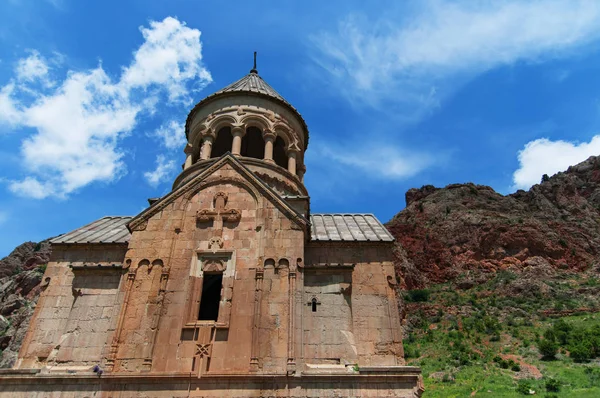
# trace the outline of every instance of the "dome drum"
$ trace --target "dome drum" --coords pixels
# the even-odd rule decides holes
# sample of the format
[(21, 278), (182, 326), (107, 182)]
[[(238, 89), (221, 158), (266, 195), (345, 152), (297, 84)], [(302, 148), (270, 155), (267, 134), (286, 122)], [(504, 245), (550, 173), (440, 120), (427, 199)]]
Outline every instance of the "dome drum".
[(273, 163), (288, 170), (293, 175), (297, 175), (302, 178), (304, 168), (303, 161), (304, 144), (302, 135), (298, 133), (294, 126), (285, 119), (271, 110), (254, 107), (235, 106), (222, 109), (209, 114), (197, 123), (193, 124), (193, 128), (189, 136), (189, 142), (184, 151), (186, 155), (184, 170), (199, 161), (221, 156), (226, 152), (230, 152), (235, 156), (261, 159), (266, 162)]

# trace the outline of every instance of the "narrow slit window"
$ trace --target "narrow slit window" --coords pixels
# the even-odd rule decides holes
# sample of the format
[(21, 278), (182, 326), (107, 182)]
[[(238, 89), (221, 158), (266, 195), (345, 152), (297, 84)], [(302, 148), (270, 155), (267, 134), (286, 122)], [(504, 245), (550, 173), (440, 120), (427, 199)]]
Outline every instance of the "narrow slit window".
[(317, 310), (317, 299), (315, 298), (313, 298), (311, 302), (312, 308), (312, 312), (316, 312)]
[(223, 273), (213, 274), (206, 274), (205, 272), (203, 279), (203, 283), (201, 299), (198, 320), (217, 321), (221, 296)]

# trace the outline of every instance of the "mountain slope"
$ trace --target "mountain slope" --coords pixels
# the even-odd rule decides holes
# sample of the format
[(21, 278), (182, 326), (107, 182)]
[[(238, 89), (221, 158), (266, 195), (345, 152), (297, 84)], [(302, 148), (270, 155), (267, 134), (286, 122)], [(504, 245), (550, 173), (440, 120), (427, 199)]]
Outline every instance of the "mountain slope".
[(600, 157), (591, 157), (585, 161), (534, 186), (527, 192), (521, 190), (506, 196), (497, 193), (490, 187), (471, 184), (453, 184), (441, 189), (430, 186), (409, 190), (406, 194), (407, 207), (385, 225), (397, 239), (398, 271), (403, 277), (404, 286), (410, 289), (432, 283), (449, 281), (466, 272), (490, 275), (499, 270), (506, 269), (522, 270), (528, 267), (557, 268), (583, 271), (597, 264), (600, 253)]
[[(503, 196), (486, 186), (470, 184), (453, 184), (443, 188), (428, 186), (409, 190), (406, 195), (407, 206), (386, 225), (396, 239), (397, 272), (405, 289), (403, 311), (407, 363), (423, 367), (426, 388), (425, 397), (474, 396), (515, 397), (532, 392), (549, 397), (597, 397), (600, 392), (600, 291), (600, 157), (591, 158), (534, 186), (529, 190)], [(541, 355), (547, 346), (556, 347), (557, 353), (551, 360)], [(570, 329), (570, 335), (564, 334), (563, 329)]]
[(46, 241), (38, 243), (27, 242), (20, 245), (16, 248), (6, 257), (0, 260), (0, 368), (11, 368), (17, 357), (23, 339), (25, 335), (38, 298), (41, 291), (40, 285), (45, 268), (50, 256), (50, 244)]

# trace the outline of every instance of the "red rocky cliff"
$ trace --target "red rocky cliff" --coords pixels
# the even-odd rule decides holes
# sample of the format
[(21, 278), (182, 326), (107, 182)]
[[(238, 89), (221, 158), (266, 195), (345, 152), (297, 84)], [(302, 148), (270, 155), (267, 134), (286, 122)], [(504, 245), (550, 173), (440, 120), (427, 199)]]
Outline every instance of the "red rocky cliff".
[(406, 208), (388, 222), (387, 227), (397, 240), (397, 270), (403, 278), (403, 284), (410, 289), (433, 283), (445, 282), (467, 272), (490, 273), (503, 269), (522, 270), (529, 267), (539, 267), (543, 269), (558, 268), (582, 271), (594, 266), (599, 260), (600, 240), (600, 156), (591, 158), (534, 186), (528, 192), (520, 190), (511, 195), (503, 196), (489, 187), (470, 183), (449, 185), (443, 189), (430, 186), (409, 190), (406, 194)]

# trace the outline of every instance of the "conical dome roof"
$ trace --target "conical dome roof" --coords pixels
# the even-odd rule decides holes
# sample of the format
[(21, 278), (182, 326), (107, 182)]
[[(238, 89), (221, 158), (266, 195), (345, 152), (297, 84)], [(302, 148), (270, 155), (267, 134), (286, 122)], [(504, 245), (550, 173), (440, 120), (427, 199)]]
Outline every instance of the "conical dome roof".
[(233, 95), (240, 93), (254, 95), (271, 99), (290, 109), (297, 116), (303, 127), (304, 131), (306, 146), (308, 145), (308, 129), (306, 124), (300, 113), (273, 88), (264, 80), (259, 75), (256, 69), (252, 69), (248, 74), (235, 82), (218, 91), (206, 97), (198, 103), (197, 103), (188, 116), (186, 123), (186, 137), (188, 137), (188, 126), (191, 119), (195, 113), (201, 106), (215, 98), (224, 96)]
[(260, 77), (256, 71), (252, 70), (251, 72), (242, 78), (226, 87), (211, 95), (214, 96), (224, 93), (241, 92), (251, 92), (266, 95), (277, 99), (284, 102), (290, 106), (291, 106), (282, 96)]

